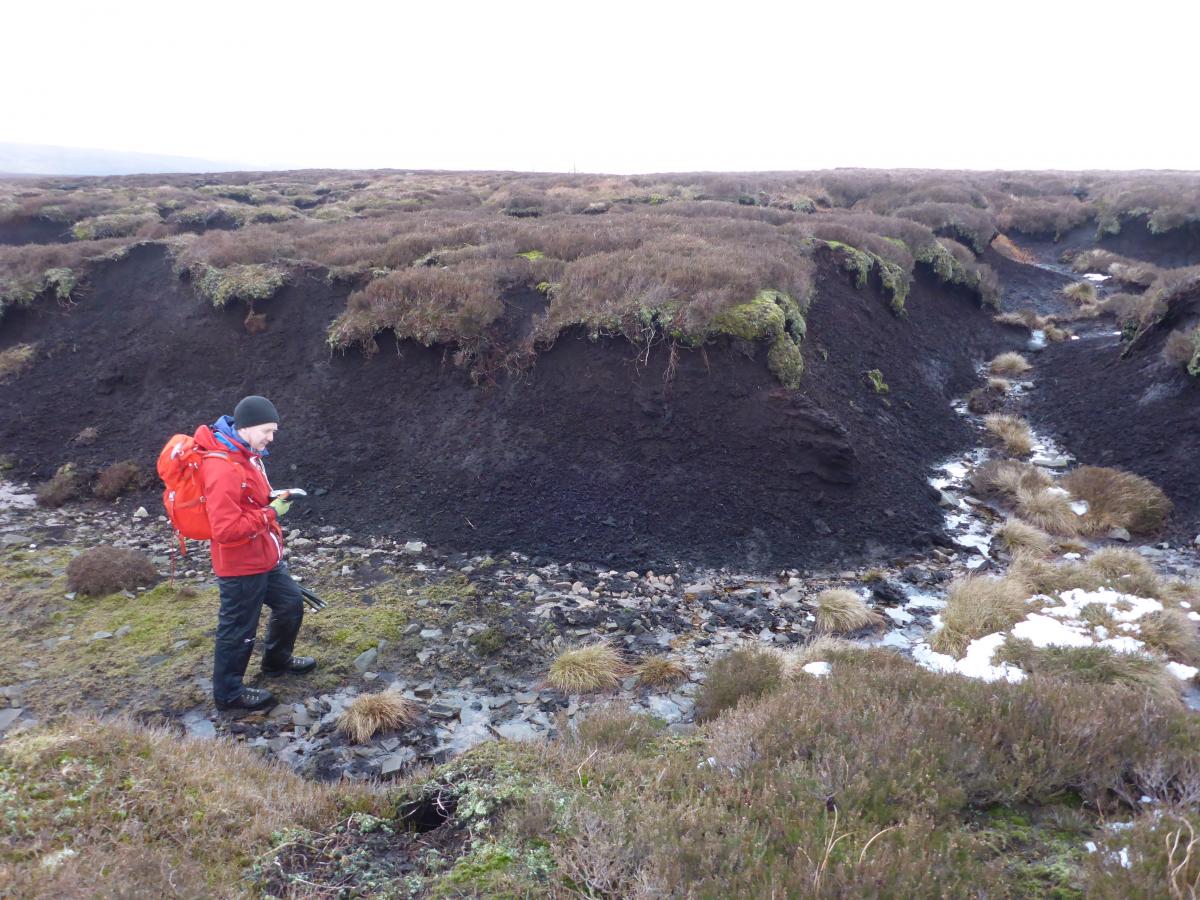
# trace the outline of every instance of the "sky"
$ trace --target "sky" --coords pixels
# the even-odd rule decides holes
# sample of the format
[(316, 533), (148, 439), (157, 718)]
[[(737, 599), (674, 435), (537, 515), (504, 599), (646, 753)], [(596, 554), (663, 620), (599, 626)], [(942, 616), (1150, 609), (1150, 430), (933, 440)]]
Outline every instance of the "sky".
[(1200, 130), (1192, 41), (1200, 29), (1200, 5), (1143, 0), (1111, 12), (1096, 2), (765, 3), (749, 0), (706, 7), (696, 2), (500, 3), (225, 2), (45, 2), (7, 5), (0, 18), (6, 38), (0, 65), (0, 141), (201, 157), (253, 168), (417, 168), (620, 173), (716, 170), (801, 170), (843, 166), (993, 169), (1200, 169)]

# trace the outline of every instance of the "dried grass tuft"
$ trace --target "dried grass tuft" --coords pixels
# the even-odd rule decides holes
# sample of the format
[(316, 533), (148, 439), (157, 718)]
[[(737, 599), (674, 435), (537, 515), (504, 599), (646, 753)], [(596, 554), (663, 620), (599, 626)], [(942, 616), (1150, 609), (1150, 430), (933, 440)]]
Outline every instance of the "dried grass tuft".
[(688, 680), (688, 673), (686, 668), (678, 662), (668, 657), (662, 656), (652, 656), (644, 659), (635, 667), (635, 671), (639, 685), (647, 687), (672, 687)]
[(412, 725), (419, 717), (420, 707), (416, 702), (395, 691), (389, 691), (360, 695), (353, 700), (337, 720), (337, 728), (355, 743), (366, 743), (379, 731), (395, 731)]
[(1016, 579), (975, 576), (956, 581), (951, 585), (947, 595), (947, 605), (941, 614), (942, 627), (931, 636), (930, 643), (935, 650), (957, 656), (963, 653), (971, 641), (995, 632), (1010, 628), (1022, 619), (1028, 611), (1026, 601), (1028, 593), (1024, 585)]
[(1009, 518), (994, 530), (994, 537), (1001, 542), (1008, 551), (1013, 554), (1023, 551), (1043, 558), (1049, 556), (1055, 548), (1055, 540), (1044, 531), (1017, 518)]
[(817, 630), (827, 633), (847, 633), (882, 624), (883, 620), (881, 615), (868, 607), (864, 600), (857, 594), (852, 591), (844, 589), (831, 589), (820, 592), (814, 600)]
[(630, 669), (615, 648), (603, 641), (592, 645), (564, 651), (552, 662), (546, 680), (551, 686), (567, 694), (586, 693), (617, 688)]
[(1000, 440), (1007, 452), (1015, 456), (1026, 456), (1032, 451), (1034, 442), (1032, 430), (1026, 421), (1015, 416), (997, 413), (986, 415), (984, 421), (985, 427), (990, 434)]
[(1054, 535), (1071, 536), (1079, 533), (1080, 525), (1080, 518), (1072, 508), (1069, 495), (1057, 488), (1045, 488), (1035, 490), (1019, 489), (1016, 495), (1016, 508), (1018, 516), (1030, 524)]
[(1017, 377), (1030, 371), (1032, 367), (1023, 355), (1011, 351), (1000, 354), (989, 363), (989, 374), (1005, 377)]
[(1062, 484), (1075, 497), (1088, 503), (1089, 509), (1082, 519), (1084, 533), (1099, 534), (1116, 527), (1124, 528), (1133, 534), (1153, 534), (1162, 528), (1171, 512), (1172, 504), (1161, 489), (1145, 478), (1125, 471), (1105, 467), (1083, 466), (1073, 470), (1063, 477)]

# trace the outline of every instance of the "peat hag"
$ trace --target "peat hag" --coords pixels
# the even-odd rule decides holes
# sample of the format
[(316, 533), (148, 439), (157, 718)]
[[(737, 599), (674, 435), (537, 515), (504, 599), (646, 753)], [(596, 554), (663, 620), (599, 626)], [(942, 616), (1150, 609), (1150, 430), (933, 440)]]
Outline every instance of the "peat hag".
[[(244, 393), (271, 396), (284, 419), (267, 468), (276, 486), (304, 486), (312, 492), (297, 522), (421, 539), (456, 549), (502, 549), (621, 565), (650, 565), (682, 561), (749, 566), (808, 564), (899, 552), (940, 540), (941, 513), (924, 480), (931, 463), (971, 441), (949, 402), (969, 388), (980, 362), (1023, 341), (1023, 333), (996, 325), (974, 297), (943, 285), (920, 266), (903, 315), (895, 315), (873, 285), (860, 290), (830, 256), (821, 260), (803, 351), (807, 367), (800, 390), (784, 389), (765, 365), (766, 348), (724, 339), (699, 349), (671, 351), (665, 342), (640, 350), (622, 339), (589, 340), (580, 330), (568, 330), (526, 370), (481, 388), (451, 362), (452, 348), (426, 347), (385, 334), (374, 357), (329, 352), (327, 326), (345, 307), (348, 288), (330, 285), (322, 269), (300, 269), (274, 298), (256, 305), (266, 329), (250, 334), (241, 303), (217, 310), (176, 276), (165, 248), (149, 243), (95, 269), (85, 296), (66, 307), (49, 300), (6, 314), (0, 348), (37, 342), (38, 358), (29, 370), (0, 386), (0, 446), (16, 458), (14, 475), (40, 482), (68, 461), (87, 471), (129, 458), (151, 467), (165, 438), (227, 413)], [(119, 502), (152, 507), (158, 495), (154, 484)], [(539, 307), (527, 302), (514, 313), (516, 334)], [(86, 447), (73, 439), (89, 425), (99, 433)]]

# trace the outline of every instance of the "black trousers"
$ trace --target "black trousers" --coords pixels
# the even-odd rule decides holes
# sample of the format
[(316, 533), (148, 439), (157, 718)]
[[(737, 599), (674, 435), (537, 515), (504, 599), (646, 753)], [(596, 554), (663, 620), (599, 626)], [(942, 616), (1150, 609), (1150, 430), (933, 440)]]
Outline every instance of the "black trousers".
[(286, 562), (281, 561), (274, 569), (262, 574), (218, 578), (220, 606), (215, 646), (213, 677), (213, 695), (218, 702), (233, 702), (242, 692), (244, 675), (253, 652), (262, 606), (267, 605), (271, 611), (264, 642), (262, 667), (269, 670), (285, 670), (290, 659), (303, 618), (304, 604), (299, 588), (288, 572)]

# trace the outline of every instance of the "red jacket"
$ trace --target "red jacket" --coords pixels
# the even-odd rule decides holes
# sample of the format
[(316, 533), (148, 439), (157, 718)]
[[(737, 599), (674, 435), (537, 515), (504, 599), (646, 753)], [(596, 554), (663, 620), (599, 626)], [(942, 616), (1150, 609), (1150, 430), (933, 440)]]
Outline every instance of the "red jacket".
[(194, 440), (203, 450), (221, 453), (227, 458), (208, 456), (201, 461), (200, 470), (206, 509), (212, 531), (211, 554), (214, 573), (220, 577), (260, 574), (272, 570), (283, 557), (283, 535), (275, 510), (269, 507), (271, 489), (260, 455), (238, 444), (236, 451), (217, 438), (209, 426), (203, 424), (195, 431)]

